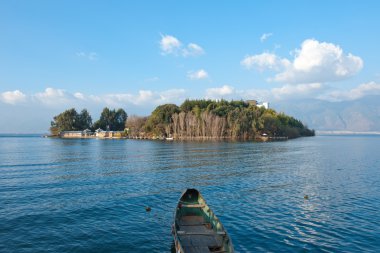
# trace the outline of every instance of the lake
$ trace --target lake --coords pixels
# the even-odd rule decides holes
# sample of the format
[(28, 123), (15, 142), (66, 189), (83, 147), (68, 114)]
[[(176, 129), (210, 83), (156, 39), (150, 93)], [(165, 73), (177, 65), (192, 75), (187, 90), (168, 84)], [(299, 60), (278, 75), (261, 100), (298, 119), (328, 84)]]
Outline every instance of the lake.
[[(0, 139), (0, 252), (170, 252), (172, 241), (171, 226), (176, 205), (182, 191), (186, 188), (194, 187), (200, 190), (209, 205), (220, 219), (231, 236), (236, 252), (380, 252), (380, 136), (322, 136), (303, 138), (281, 142), (260, 143), (248, 142), (173, 142), (138, 140), (54, 139), (30, 135), (16, 136), (2, 135)], [(151, 206), (151, 212), (144, 211), (146, 206)]]

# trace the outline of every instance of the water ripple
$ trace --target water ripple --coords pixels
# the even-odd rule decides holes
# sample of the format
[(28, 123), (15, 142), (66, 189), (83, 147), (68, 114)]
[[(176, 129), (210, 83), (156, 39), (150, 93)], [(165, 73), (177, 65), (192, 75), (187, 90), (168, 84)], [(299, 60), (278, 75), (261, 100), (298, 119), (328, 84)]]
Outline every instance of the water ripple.
[[(169, 252), (173, 240), (170, 232), (174, 209), (182, 190), (189, 187), (199, 188), (211, 207), (222, 221), (231, 236), (237, 252), (376, 252), (380, 251), (380, 183), (378, 151), (380, 147), (379, 137), (316, 137), (276, 143), (230, 142), (176, 142), (117, 140), (66, 140), (39, 138), (17, 138), (1, 137), (0, 148), (0, 252)], [(152, 212), (145, 212), (145, 206), (151, 206)]]

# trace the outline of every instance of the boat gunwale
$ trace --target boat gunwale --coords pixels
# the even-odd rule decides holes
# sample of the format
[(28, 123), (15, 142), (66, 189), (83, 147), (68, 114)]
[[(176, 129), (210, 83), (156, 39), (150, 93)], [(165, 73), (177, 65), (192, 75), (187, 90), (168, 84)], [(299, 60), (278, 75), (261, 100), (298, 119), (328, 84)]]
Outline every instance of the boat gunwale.
[[(199, 203), (199, 200), (202, 200), (204, 204), (203, 203), (202, 207), (198, 206), (197, 207), (193, 206), (188, 207), (184, 206), (182, 207), (186, 208), (200, 208), (203, 213), (208, 212), (211, 220), (211, 218), (220, 225), (220, 231), (212, 229), (216, 236), (217, 235), (219, 234), (223, 237), (222, 241), (223, 245), (225, 242), (227, 246), (231, 251), (227, 251), (233, 253), (234, 249), (231, 238), (228, 233), (221, 221), (219, 219), (208, 205), (205, 199), (200, 192), (200, 191), (194, 188), (186, 188), (182, 193), (178, 201), (174, 214), (174, 222), (172, 225), (172, 233), (174, 237), (175, 246), (176, 248), (176, 252), (181, 253), (185, 253), (185, 252), (181, 244), (178, 232), (182, 230), (177, 230), (177, 225), (180, 226), (179, 224), (179, 220), (177, 218), (177, 213), (179, 209), (181, 204), (183, 203), (182, 199), (189, 190), (196, 191), (198, 195), (198, 198), (197, 203)], [(191, 232), (190, 234), (181, 234), (181, 236), (192, 236)], [(203, 210), (207, 208), (207, 211)], [(219, 233), (221, 232), (225, 233), (223, 234)]]

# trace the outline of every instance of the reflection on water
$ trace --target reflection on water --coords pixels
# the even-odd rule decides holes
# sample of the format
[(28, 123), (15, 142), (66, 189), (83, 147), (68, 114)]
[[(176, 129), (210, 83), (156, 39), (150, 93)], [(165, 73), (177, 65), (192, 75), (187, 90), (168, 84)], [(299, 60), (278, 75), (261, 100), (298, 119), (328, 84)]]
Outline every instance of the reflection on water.
[[(181, 192), (188, 187), (197, 187), (226, 227), (238, 252), (318, 251), (337, 252), (379, 251), (380, 247), (380, 193), (379, 156), (380, 138), (368, 136), (354, 137), (322, 136), (275, 143), (229, 142), (175, 142), (120, 140), (67, 140), (32, 137), (17, 137), (0, 136), (0, 252), (169, 252), (172, 244), (171, 227), (175, 206)], [(153, 210), (148, 213), (144, 210), (148, 204)], [(306, 194), (310, 199), (303, 199)]]

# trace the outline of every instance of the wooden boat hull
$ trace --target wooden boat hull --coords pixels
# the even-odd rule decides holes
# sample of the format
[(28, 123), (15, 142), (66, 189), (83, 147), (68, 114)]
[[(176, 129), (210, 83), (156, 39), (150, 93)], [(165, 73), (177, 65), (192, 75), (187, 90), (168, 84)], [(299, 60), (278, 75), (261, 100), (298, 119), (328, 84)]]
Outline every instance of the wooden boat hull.
[(182, 194), (177, 206), (175, 214), (173, 228), (172, 227), (176, 253), (229, 253), (234, 252), (233, 246), (231, 240), (222, 224), (209, 207), (200, 193), (195, 189), (188, 189)]

